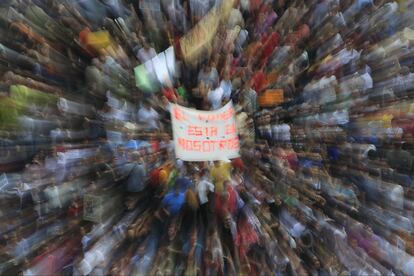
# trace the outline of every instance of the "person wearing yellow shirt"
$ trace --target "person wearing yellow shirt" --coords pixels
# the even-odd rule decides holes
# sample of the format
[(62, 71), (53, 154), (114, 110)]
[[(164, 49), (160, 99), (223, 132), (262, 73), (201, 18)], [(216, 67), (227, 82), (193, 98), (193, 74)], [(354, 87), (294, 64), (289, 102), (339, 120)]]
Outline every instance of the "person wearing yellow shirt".
[(213, 168), (211, 168), (210, 175), (211, 179), (213, 182), (215, 186), (215, 192), (220, 194), (223, 190), (223, 185), (224, 181), (229, 180), (230, 180), (231, 174), (231, 170), (232, 166), (230, 162), (226, 163), (225, 163), (221, 161), (215, 161), (214, 164)]

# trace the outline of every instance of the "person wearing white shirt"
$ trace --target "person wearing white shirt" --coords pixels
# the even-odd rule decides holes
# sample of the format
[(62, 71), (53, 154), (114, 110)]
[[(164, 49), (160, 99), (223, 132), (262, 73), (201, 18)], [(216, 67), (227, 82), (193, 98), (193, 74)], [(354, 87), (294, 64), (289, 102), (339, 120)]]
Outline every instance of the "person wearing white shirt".
[(272, 136), (274, 141), (279, 141), (280, 139), (280, 125), (276, 124), (272, 126)]
[(207, 97), (211, 107), (211, 110), (215, 110), (220, 108), (223, 99), (224, 93), (223, 89), (220, 87), (217, 88), (209, 91), (207, 95)]
[(44, 192), (48, 201), (48, 211), (53, 211), (57, 209), (61, 209), (62, 208), (62, 204), (60, 198), (60, 192), (58, 187), (57, 187), (54, 182), (51, 187), (47, 188)]
[(144, 101), (142, 107), (139, 109), (138, 114), (138, 122), (145, 124), (147, 129), (150, 130), (159, 129), (159, 114), (153, 109), (148, 101)]
[(413, 275), (414, 273), (414, 258), (412, 257), (410, 257), (406, 262), (403, 267), (403, 272), (407, 274), (405, 275)]
[(203, 223), (205, 226), (208, 225), (209, 215), (208, 194), (214, 192), (215, 188), (214, 184), (210, 181), (209, 177), (209, 173), (207, 169), (204, 169), (201, 173), (201, 180), (199, 175), (195, 175), (196, 190), (197, 192), (200, 205), (200, 212)]
[(295, 238), (300, 238), (305, 230), (306, 230), (306, 227), (302, 224), (300, 222), (296, 222), (298, 223), (295, 223), (291, 230), (291, 235)]
[(396, 139), (401, 139), (403, 135), (403, 129), (400, 127), (391, 127), (386, 129), (386, 135), (389, 140)]
[(226, 73), (225, 71), (224, 78), (220, 83), (220, 87), (222, 88), (223, 92), (223, 97), (226, 101), (230, 100), (231, 95), (232, 91), (232, 83), (230, 79), (230, 75), (227, 71)]
[(344, 109), (345, 110), (338, 110), (332, 113), (332, 116), (334, 120), (334, 124), (343, 125), (347, 124), (349, 122), (349, 118), (348, 111)]
[(365, 91), (372, 88), (373, 86), (373, 81), (371, 76), (369, 72), (365, 72), (361, 77), (363, 81), (363, 90)]
[(211, 87), (213, 87), (217, 86), (218, 82), (218, 73), (216, 68), (211, 66), (210, 64), (205, 64), (203, 67), (203, 69), (199, 71), (198, 78), (198, 80), (199, 84), (202, 80), (207, 86)]
[(359, 52), (353, 48), (353, 42), (352, 40), (348, 40), (347, 42), (346, 40), (346, 47), (340, 51), (338, 52), (337, 57), (338, 61), (343, 65), (345, 65), (351, 62), (351, 61), (355, 61), (359, 59), (360, 57), (360, 52)]
[(285, 142), (289, 142), (291, 138), (290, 130), (290, 126), (288, 124), (284, 123), (285, 124), (280, 125), (279, 131), (279, 137), (281, 141)]
[(207, 176), (203, 176), (197, 184), (196, 188), (198, 195), (200, 205), (206, 204), (208, 201), (208, 192), (214, 192), (214, 184), (209, 180)]
[(144, 63), (153, 58), (158, 54), (156, 52), (153, 47), (152, 49), (147, 42), (144, 42), (143, 44), (143, 48), (140, 49), (137, 54), (137, 57), (141, 63)]

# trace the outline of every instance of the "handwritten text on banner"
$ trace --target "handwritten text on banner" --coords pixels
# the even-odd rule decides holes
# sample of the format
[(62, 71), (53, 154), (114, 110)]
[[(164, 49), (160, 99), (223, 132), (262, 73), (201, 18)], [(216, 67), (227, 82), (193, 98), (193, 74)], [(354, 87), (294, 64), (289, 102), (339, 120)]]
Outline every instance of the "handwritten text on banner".
[(221, 160), (235, 158), (239, 156), (239, 142), (234, 115), (233, 104), (230, 102), (219, 110), (209, 111), (203, 111), (187, 108), (174, 104), (170, 106), (173, 130), (174, 141), (176, 157), (185, 161), (206, 161)]

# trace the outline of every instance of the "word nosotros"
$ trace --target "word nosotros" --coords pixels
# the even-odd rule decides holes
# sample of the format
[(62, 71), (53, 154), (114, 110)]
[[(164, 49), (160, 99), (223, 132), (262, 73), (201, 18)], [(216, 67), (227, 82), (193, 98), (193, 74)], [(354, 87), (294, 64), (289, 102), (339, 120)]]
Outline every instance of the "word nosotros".
[(212, 152), (218, 150), (232, 150), (239, 149), (239, 142), (238, 137), (233, 137), (233, 138), (218, 140), (205, 141), (195, 140), (190, 140), (183, 138), (178, 138), (177, 143), (178, 141), (178, 147), (179, 147), (185, 151), (202, 152)]

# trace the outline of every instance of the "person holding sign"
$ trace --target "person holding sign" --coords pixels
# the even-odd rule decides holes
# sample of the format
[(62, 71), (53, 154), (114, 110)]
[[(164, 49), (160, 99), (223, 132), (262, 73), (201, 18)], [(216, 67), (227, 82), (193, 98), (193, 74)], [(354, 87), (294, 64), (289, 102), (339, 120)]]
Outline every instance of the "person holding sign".
[(209, 91), (207, 95), (207, 98), (211, 108), (211, 110), (215, 110), (220, 108), (223, 100), (224, 92), (221, 86), (220, 86), (215, 89)]

